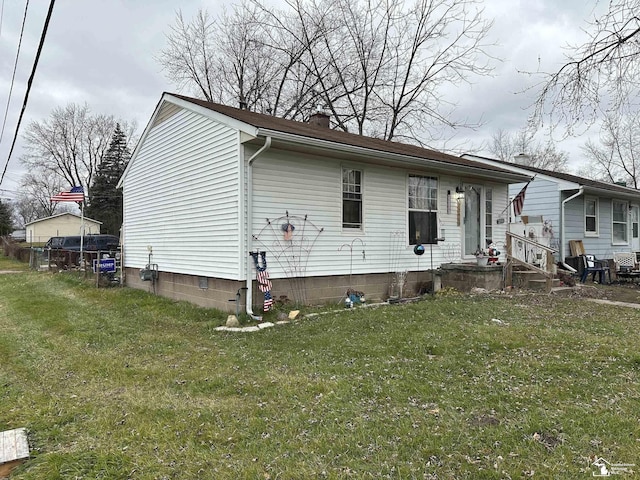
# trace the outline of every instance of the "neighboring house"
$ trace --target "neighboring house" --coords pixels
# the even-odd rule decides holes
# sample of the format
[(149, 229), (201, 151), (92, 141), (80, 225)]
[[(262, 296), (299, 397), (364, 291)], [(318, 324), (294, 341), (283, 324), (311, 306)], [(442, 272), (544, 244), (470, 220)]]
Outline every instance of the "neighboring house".
[(22, 242), (26, 240), (26, 230), (24, 229), (17, 229), (19, 230), (15, 230), (11, 233), (11, 237), (14, 241), (21, 242)]
[(87, 218), (82, 219), (80, 215), (66, 212), (52, 216), (43, 218), (25, 224), (26, 242), (43, 243), (53, 236), (63, 236), (80, 235), (84, 224), (84, 234), (100, 234), (101, 222)]
[[(611, 259), (616, 252), (640, 252), (639, 222), (640, 218), (640, 191), (620, 185), (593, 180), (569, 174), (528, 167), (479, 156), (465, 155), (465, 158), (482, 162), (489, 166), (497, 166), (508, 169), (515, 173), (526, 174), (533, 178), (526, 191), (522, 215), (530, 218), (542, 216), (551, 229), (559, 260), (566, 260), (571, 254), (569, 240), (582, 240), (585, 252), (602, 259)], [(509, 185), (509, 197), (514, 198), (527, 182)], [(512, 225), (513, 233), (520, 233), (518, 226)], [(519, 222), (520, 218), (514, 218), (515, 223)], [(526, 226), (521, 224), (522, 229), (526, 231)]]
[[(247, 312), (262, 301), (262, 292), (254, 291), (256, 271), (250, 252), (265, 251), (273, 295), (304, 303), (338, 302), (349, 287), (365, 292), (369, 300), (387, 297), (393, 275), (409, 271), (408, 285), (414, 287), (418, 280), (429, 281), (415, 273), (437, 268), (441, 263), (473, 261), (476, 249), (494, 241), (505, 242), (506, 223), (499, 217), (508, 204), (508, 183), (525, 181), (527, 177), (501, 168), (423, 148), (328, 129), (329, 117), (318, 112), (306, 124), (181, 96), (164, 93), (120, 181), (124, 202), (123, 243), (126, 284), (140, 288), (152, 287), (141, 280), (140, 270), (149, 264), (160, 273), (152, 289), (162, 295), (228, 310), (234, 308), (233, 300), (247, 287)], [(426, 244), (424, 256), (414, 254), (415, 244)]]

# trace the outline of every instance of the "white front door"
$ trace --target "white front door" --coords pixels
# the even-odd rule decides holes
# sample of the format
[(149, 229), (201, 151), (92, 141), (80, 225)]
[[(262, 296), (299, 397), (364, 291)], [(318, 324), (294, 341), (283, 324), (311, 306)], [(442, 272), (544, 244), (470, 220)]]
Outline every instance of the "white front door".
[(640, 234), (639, 230), (640, 226), (640, 207), (637, 205), (631, 205), (631, 247), (633, 252), (637, 252), (640, 251)]

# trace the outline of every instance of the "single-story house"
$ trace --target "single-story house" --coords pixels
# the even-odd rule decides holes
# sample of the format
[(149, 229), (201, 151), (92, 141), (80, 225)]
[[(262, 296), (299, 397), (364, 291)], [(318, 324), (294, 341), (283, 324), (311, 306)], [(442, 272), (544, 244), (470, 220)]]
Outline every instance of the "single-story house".
[(84, 225), (84, 230), (85, 234), (99, 234), (102, 222), (81, 216), (73, 213), (66, 212), (60, 214), (38, 219), (28, 223), (25, 226), (27, 242), (43, 243), (53, 236), (63, 236), (80, 235)]
[[(585, 252), (602, 259), (613, 259), (613, 253), (640, 252), (640, 191), (622, 185), (598, 181), (570, 174), (545, 170), (473, 155), (465, 155), (466, 158), (484, 163), (488, 166), (497, 166), (508, 169), (513, 172), (527, 175), (534, 179), (527, 186), (521, 217), (514, 217), (511, 228), (518, 233), (518, 224), (527, 229), (521, 219), (542, 218), (548, 227), (544, 230), (552, 236), (552, 245), (558, 249), (557, 259), (564, 261), (571, 256), (570, 241), (581, 241)], [(523, 182), (509, 185), (509, 198), (514, 198), (527, 183)]]
[[(435, 269), (443, 263), (473, 261), (476, 250), (505, 239), (506, 223), (500, 216), (508, 204), (508, 183), (525, 181), (528, 177), (499, 167), (419, 147), (329, 129), (329, 117), (319, 112), (310, 116), (309, 122), (298, 122), (164, 92), (118, 185), (123, 189), (123, 258), (127, 286), (152, 289), (160, 294), (226, 310), (235, 309), (233, 300), (242, 296), (248, 313), (271, 294), (276, 300), (282, 296), (299, 303), (339, 302), (348, 288), (366, 293), (367, 299), (386, 298), (392, 288), (412, 288), (429, 277), (415, 273)], [(260, 292), (253, 279), (261, 273)]]

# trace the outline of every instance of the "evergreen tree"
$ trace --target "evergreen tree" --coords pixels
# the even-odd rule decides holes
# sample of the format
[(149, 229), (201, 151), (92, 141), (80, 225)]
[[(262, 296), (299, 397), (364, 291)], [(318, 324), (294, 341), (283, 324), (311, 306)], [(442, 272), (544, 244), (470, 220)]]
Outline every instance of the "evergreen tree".
[(101, 233), (119, 235), (123, 217), (122, 191), (116, 188), (117, 184), (125, 169), (131, 155), (127, 145), (126, 136), (117, 123), (110, 144), (98, 167), (92, 184), (89, 188), (88, 196), (89, 204), (85, 211), (85, 216), (102, 222)]
[(11, 206), (8, 204), (0, 201), (0, 235), (4, 236), (9, 234), (13, 232), (12, 211)]

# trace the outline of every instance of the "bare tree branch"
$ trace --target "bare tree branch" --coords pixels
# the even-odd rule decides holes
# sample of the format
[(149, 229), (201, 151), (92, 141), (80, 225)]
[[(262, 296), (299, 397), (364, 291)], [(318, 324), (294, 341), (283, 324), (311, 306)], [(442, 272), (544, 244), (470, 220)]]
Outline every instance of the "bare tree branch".
[(490, 152), (498, 159), (503, 161), (510, 162), (552, 171), (557, 171), (562, 172), (567, 170), (568, 154), (565, 152), (557, 150), (555, 144), (550, 140), (545, 143), (535, 140), (533, 132), (523, 129), (514, 134), (511, 134), (503, 130), (499, 130), (493, 134), (491, 143), (488, 147)]
[(582, 45), (571, 47), (572, 53), (568, 54), (566, 63), (553, 73), (541, 73), (541, 81), (533, 87), (539, 91), (531, 119), (532, 125), (542, 125), (547, 119), (551, 127), (563, 125), (569, 135), (577, 125), (591, 125), (603, 115), (633, 111), (638, 105), (637, 99), (640, 85), (640, 18), (637, 14), (640, 10), (640, 0), (611, 0), (606, 13), (588, 24), (589, 40)]
[(629, 186), (638, 189), (640, 185), (640, 113), (621, 116), (617, 115), (610, 115), (605, 118), (602, 128), (599, 145), (590, 140), (583, 146), (583, 151), (588, 160), (588, 167), (581, 173), (590, 178), (611, 182), (623, 181)]

